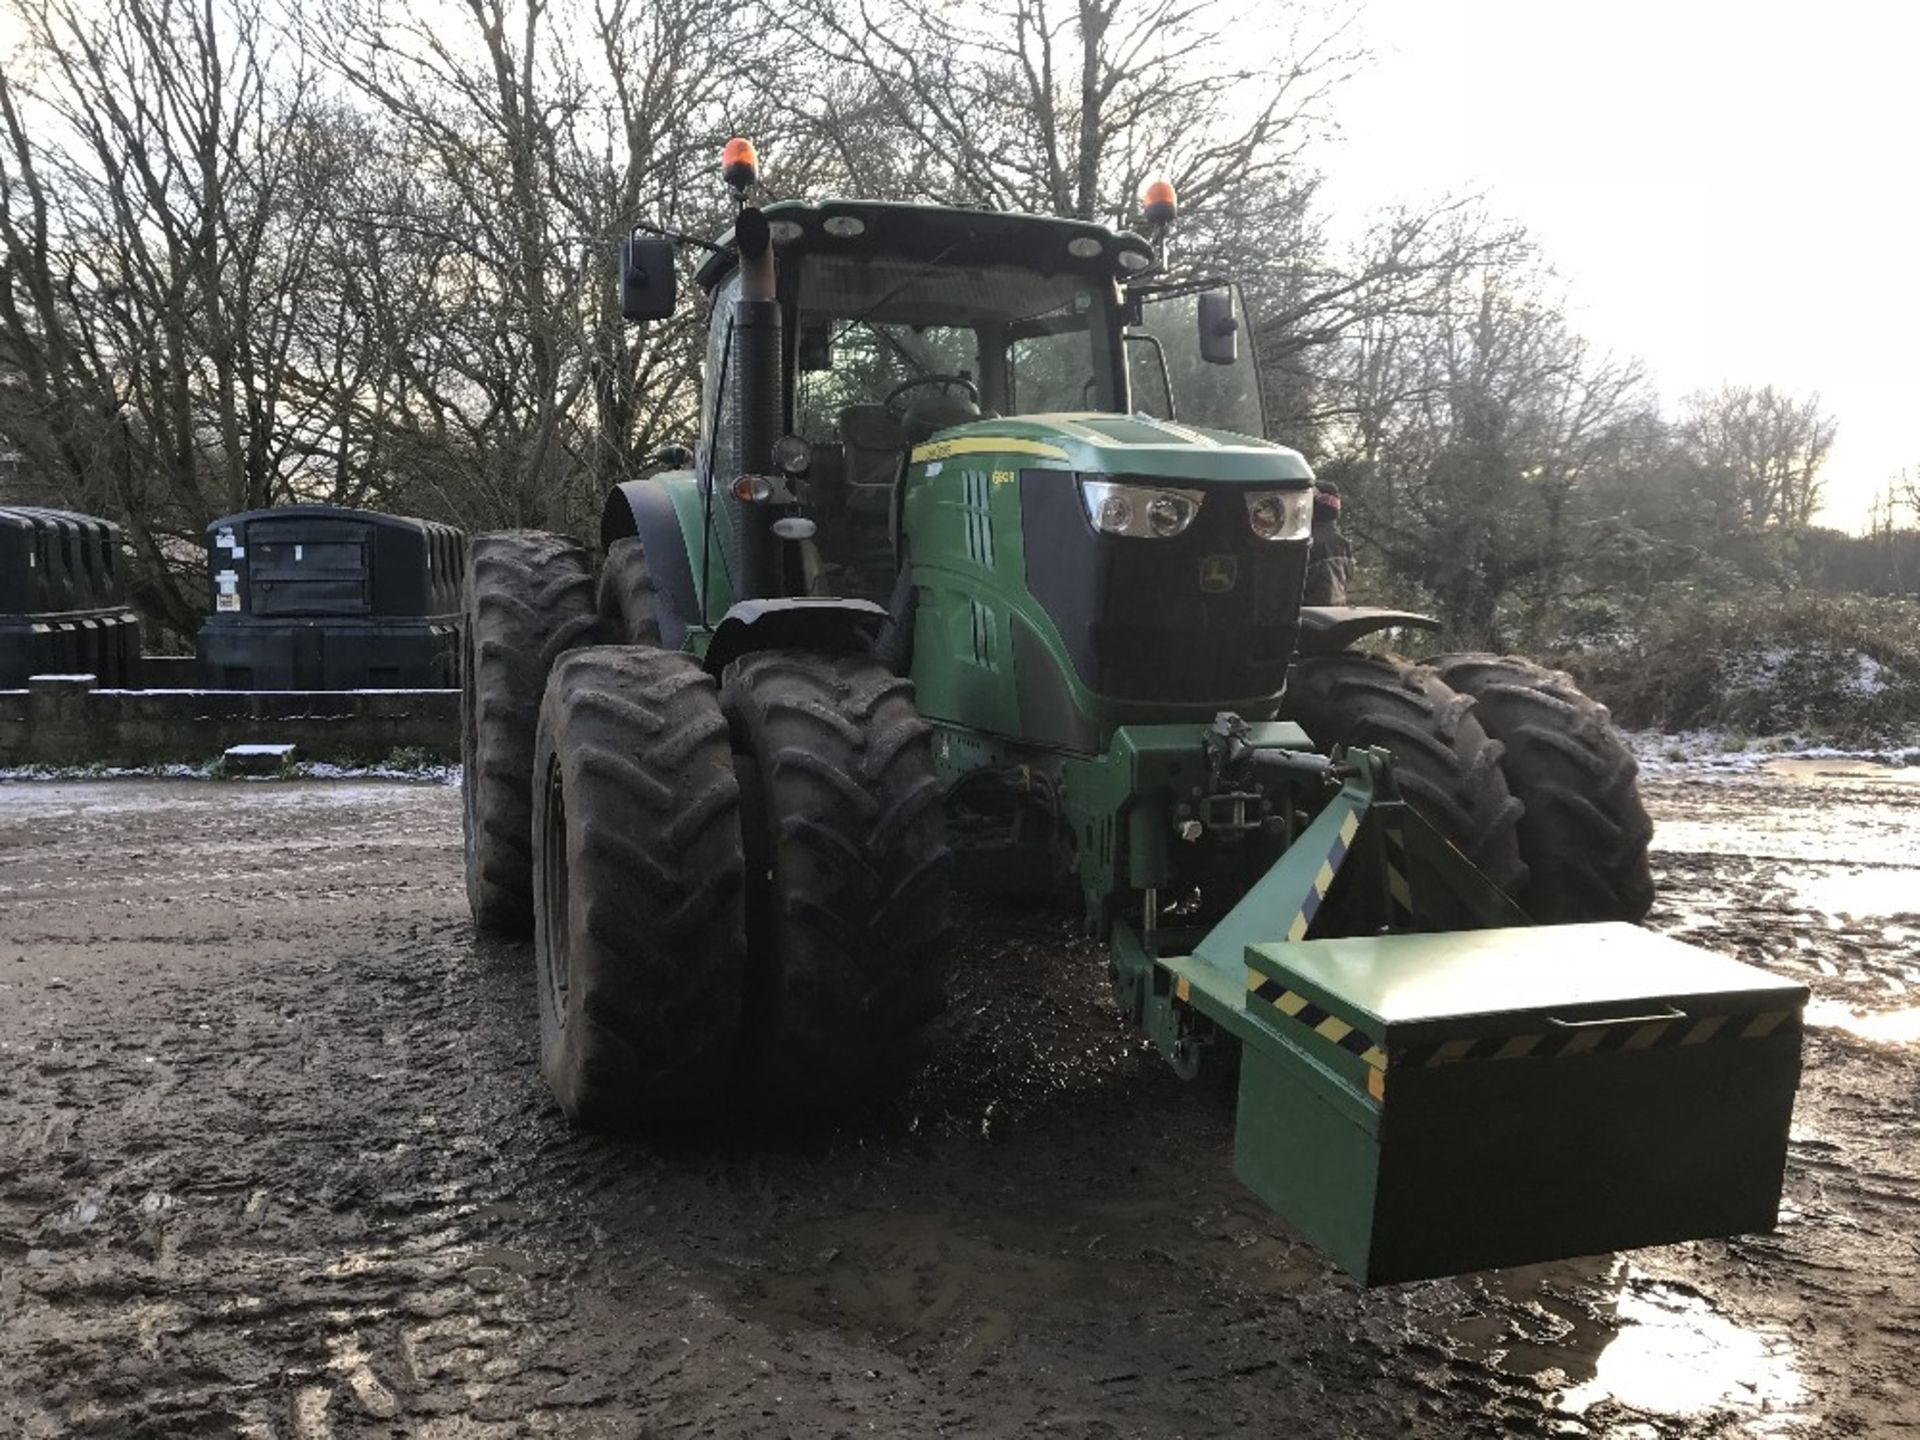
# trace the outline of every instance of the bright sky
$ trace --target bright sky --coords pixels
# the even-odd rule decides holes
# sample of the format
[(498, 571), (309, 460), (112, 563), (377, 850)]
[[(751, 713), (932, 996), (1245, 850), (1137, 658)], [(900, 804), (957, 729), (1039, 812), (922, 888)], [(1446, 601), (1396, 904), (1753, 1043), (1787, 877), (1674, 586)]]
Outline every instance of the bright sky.
[(1920, 194), (1913, 152), (1920, 133), (1920, 7), (1909, 0), (1585, 0), (1363, 0), (1362, 23), (1376, 63), (1339, 93), (1335, 107), (1346, 138), (1325, 156), (1333, 212), (1356, 215), (1398, 197), (1482, 189), (1495, 210), (1527, 225), (1569, 285), (1579, 327), (1598, 344), (1644, 359), (1665, 400), (1730, 381), (1818, 393), (1840, 428), (1827, 470), (1826, 523), (1856, 531), (1890, 473), (1920, 464)]

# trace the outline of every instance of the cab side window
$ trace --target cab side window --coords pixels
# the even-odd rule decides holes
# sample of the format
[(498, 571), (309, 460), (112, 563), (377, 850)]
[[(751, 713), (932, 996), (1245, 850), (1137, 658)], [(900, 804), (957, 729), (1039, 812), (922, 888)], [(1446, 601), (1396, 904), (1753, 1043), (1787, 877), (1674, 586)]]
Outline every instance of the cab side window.
[(735, 414), (734, 409), (735, 376), (727, 357), (735, 302), (740, 292), (741, 280), (737, 270), (713, 292), (702, 392), (701, 439), (698, 461), (701, 474), (713, 474), (716, 467), (724, 474), (734, 467)]

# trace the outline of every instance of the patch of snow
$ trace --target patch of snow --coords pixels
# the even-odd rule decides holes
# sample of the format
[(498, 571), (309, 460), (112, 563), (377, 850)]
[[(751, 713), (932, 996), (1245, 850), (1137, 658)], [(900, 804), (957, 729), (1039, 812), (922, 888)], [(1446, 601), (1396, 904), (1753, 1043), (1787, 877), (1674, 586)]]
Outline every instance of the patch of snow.
[(1720, 669), (1723, 680), (1730, 686), (1749, 689), (1768, 688), (1775, 684), (1795, 654), (1790, 647), (1779, 643), (1726, 655), (1721, 662)]
[(1855, 674), (1843, 682), (1843, 687), (1852, 693), (1862, 696), (1876, 696), (1884, 693), (1888, 687), (1884, 668), (1877, 659), (1864, 653), (1855, 652), (1853, 657), (1856, 663)]
[(1699, 730), (1668, 734), (1655, 730), (1623, 731), (1623, 737), (1636, 757), (1642, 777), (1670, 778), (1744, 775), (1756, 772), (1765, 761), (1779, 752), (1753, 750), (1736, 743), (1725, 731)]
[(217, 761), (198, 764), (168, 764), (138, 767), (38, 765), (0, 768), (0, 782), (65, 782), (107, 780), (221, 779), (226, 783), (273, 785), (288, 780), (386, 780), (453, 786), (461, 784), (461, 768), (458, 764), (411, 767), (338, 765), (325, 762), (297, 762), (276, 774), (253, 776), (221, 776)]
[(1785, 760), (1848, 761), (1897, 767), (1920, 765), (1920, 745), (1859, 749), (1844, 749), (1811, 743), (1796, 735), (1736, 739), (1726, 731), (1705, 729), (1672, 733), (1655, 730), (1622, 730), (1622, 736), (1639, 764), (1641, 774), (1648, 778), (1728, 778), (1757, 774), (1770, 762)]
[(405, 768), (378, 765), (372, 766), (344, 766), (323, 762), (298, 762), (288, 769), (289, 778), (316, 779), (378, 779), (401, 780), (458, 787), (461, 783), (461, 766), (457, 764), (433, 765)]
[(157, 779), (212, 779), (217, 760), (198, 764), (169, 764), (129, 767), (32, 765), (0, 768), (0, 782), (29, 782), (126, 779), (148, 780)]

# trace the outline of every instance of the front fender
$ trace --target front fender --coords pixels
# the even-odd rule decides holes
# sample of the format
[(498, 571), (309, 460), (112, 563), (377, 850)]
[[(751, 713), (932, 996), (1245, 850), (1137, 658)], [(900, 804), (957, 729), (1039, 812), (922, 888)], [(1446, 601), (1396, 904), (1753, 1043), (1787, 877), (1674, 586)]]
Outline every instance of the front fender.
[(1437, 631), (1443, 627), (1437, 619), (1412, 612), (1374, 607), (1330, 606), (1303, 606), (1300, 612), (1298, 654), (1309, 657), (1334, 654), (1351, 648), (1354, 641), (1370, 633), (1399, 628), (1407, 628)]
[(638, 536), (655, 589), (662, 647), (674, 650), (683, 649), (689, 629), (703, 622), (695, 574), (693, 548), (669, 489), (670, 483), (692, 484), (692, 471), (623, 482), (609, 492), (602, 514), (601, 537), (603, 551), (620, 539)]
[(890, 617), (886, 608), (866, 600), (826, 598), (780, 598), (736, 602), (716, 629), (702, 660), (708, 672), (718, 677), (731, 662), (745, 654), (780, 649), (872, 654), (877, 636)]

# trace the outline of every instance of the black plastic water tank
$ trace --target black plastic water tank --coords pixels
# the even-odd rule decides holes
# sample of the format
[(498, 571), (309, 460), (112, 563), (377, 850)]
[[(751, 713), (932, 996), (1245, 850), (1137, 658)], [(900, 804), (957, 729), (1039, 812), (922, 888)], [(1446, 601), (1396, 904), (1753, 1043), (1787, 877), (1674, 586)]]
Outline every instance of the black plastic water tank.
[(460, 627), (466, 546), (464, 533), (443, 524), (342, 507), (301, 505), (244, 512), (217, 520), (208, 528), (210, 615), (199, 632), (197, 647), (202, 683), (215, 689), (324, 690), (457, 687), (460, 682)]
[(97, 517), (38, 507), (0, 507), (0, 688), (21, 688), (35, 674), (93, 674), (103, 687), (123, 687), (136, 683), (139, 664), (139, 620), (127, 604), (118, 525)]

